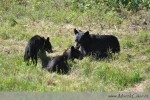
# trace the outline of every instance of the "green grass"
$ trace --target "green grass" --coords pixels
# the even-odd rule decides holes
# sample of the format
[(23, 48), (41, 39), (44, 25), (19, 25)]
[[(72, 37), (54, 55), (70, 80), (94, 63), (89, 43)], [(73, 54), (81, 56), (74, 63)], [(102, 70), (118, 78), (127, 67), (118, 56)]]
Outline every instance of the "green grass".
[[(139, 84), (143, 81), (150, 79), (150, 46), (149, 48), (150, 40), (150, 34), (149, 24), (146, 26), (142, 24), (144, 19), (146, 19), (148, 24), (150, 17), (150, 11), (140, 11), (136, 13), (128, 10), (122, 7), (122, 12), (118, 13), (117, 11), (113, 10), (109, 10), (106, 5), (102, 6), (95, 5), (95, 9), (92, 5), (95, 3), (93, 2), (90, 3), (92, 4), (82, 5), (78, 8), (76, 4), (71, 3), (71, 1), (64, 1), (59, 4), (54, 0), (53, 1), (49, 0), (42, 1), (32, 0), (25, 1), (13, 0), (10, 2), (7, 0), (5, 2), (2, 0), (0, 3), (0, 71), (0, 91), (38, 91), (42, 92), (49, 91), (55, 92), (62, 91), (98, 91), (102, 92), (109, 91), (122, 91), (128, 88), (132, 88), (135, 84)], [(108, 34), (112, 34), (118, 37), (121, 47), (121, 51), (119, 54), (113, 55), (113, 59), (96, 60), (91, 57), (86, 57), (82, 60), (75, 60), (75, 62), (69, 61), (69, 64), (71, 68), (69, 75), (60, 75), (56, 73), (50, 73), (47, 71), (42, 69), (40, 59), (36, 68), (32, 65), (28, 66), (23, 62), (24, 49), (28, 41), (33, 35), (38, 34), (45, 37), (49, 37), (55, 51), (55, 52), (47, 56), (52, 57), (62, 54), (64, 50), (71, 47), (71, 45), (75, 45), (73, 29), (76, 28), (80, 29), (84, 31), (90, 30), (90, 33)], [(135, 22), (139, 22), (140, 27), (128, 27), (135, 24)], [(140, 13), (143, 19), (140, 19), (138, 13)], [(149, 86), (144, 90), (149, 92)]]

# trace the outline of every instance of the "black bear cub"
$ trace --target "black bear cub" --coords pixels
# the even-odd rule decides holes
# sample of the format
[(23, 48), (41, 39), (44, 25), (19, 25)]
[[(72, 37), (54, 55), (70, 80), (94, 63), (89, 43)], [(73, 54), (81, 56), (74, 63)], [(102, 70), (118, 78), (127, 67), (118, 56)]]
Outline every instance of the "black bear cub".
[(89, 31), (85, 32), (77, 31), (79, 30), (74, 29), (74, 31), (76, 38), (75, 36), (76, 48), (80, 49), (78, 48), (80, 48), (81, 52), (84, 56), (90, 55), (94, 55), (97, 58), (101, 58), (108, 57), (108, 52), (114, 53), (119, 52), (120, 52), (120, 45), (118, 40), (117, 37), (116, 37), (112, 35), (99, 35), (89, 34)]
[(44, 49), (45, 50), (49, 53), (52, 52), (52, 46), (50, 42), (49, 41), (49, 36), (46, 40), (45, 38), (38, 35), (36, 35), (32, 37), (29, 41), (25, 49), (24, 60), (25, 62), (29, 62), (30, 58), (32, 60), (33, 64), (37, 65), (37, 53), (38, 53), (40, 49)]
[(76, 58), (77, 59), (81, 59), (79, 60), (83, 59), (83, 57), (80, 51), (79, 50), (74, 48), (74, 46), (72, 46), (71, 49), (72, 50), (66, 51), (62, 54), (63, 55), (57, 56), (51, 61), (50, 60), (47, 66), (48, 71), (51, 72), (55, 72), (59, 73), (66, 74), (69, 72), (69, 67), (67, 61), (68, 59), (72, 59), (72, 60)]

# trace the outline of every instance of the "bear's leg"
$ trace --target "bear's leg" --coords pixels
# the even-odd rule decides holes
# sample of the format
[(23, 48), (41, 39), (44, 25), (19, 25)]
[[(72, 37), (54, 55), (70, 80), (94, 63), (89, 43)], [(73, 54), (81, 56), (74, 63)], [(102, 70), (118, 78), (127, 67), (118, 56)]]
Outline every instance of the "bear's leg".
[(31, 57), (31, 60), (34, 65), (34, 57)]
[(69, 66), (67, 62), (68, 61), (64, 61), (63, 66), (63, 74), (68, 74), (68, 73), (70, 69), (69, 70)]
[(35, 65), (36, 67), (37, 63), (37, 56), (35, 55), (31, 57), (31, 58), (33, 65)]
[(35, 67), (37, 64), (37, 56), (36, 54), (34, 58), (35, 60)]

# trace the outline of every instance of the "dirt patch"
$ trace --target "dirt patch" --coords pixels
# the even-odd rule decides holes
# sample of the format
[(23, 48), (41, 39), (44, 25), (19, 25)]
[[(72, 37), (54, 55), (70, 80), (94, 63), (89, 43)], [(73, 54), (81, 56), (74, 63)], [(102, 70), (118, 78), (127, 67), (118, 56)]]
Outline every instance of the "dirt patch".
[(130, 88), (127, 89), (122, 92), (144, 92), (147, 87), (150, 86), (150, 80), (145, 80), (147, 81), (144, 81), (140, 83), (135, 85), (134, 87)]

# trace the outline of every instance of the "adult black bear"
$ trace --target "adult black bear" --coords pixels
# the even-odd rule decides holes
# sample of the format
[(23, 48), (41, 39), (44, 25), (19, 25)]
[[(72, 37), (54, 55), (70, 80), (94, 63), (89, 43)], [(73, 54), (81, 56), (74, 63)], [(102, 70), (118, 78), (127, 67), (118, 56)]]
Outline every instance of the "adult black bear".
[(99, 35), (89, 34), (89, 31), (85, 32), (77, 31), (79, 30), (74, 29), (74, 31), (76, 38), (75, 36), (76, 48), (80, 49), (78, 48), (80, 48), (81, 52), (84, 56), (91, 55), (91, 54), (96, 56), (96, 58), (101, 58), (108, 57), (108, 52), (117, 53), (115, 52), (120, 52), (120, 45), (118, 40), (117, 37), (116, 37), (112, 35)]
[(67, 61), (68, 59), (72, 59), (72, 60), (76, 58), (77, 59), (81, 59), (79, 60), (83, 59), (83, 57), (80, 51), (79, 50), (74, 48), (74, 46), (73, 46), (70, 48), (72, 49), (67, 52), (66, 50), (63, 54), (64, 55), (62, 55), (55, 57), (51, 62), (50, 60), (47, 66), (47, 70), (50, 72), (55, 72), (65, 74), (67, 74), (69, 70), (69, 67)]
[(24, 60), (25, 62), (29, 62), (30, 58), (32, 60), (33, 64), (37, 65), (37, 53), (38, 53), (40, 49), (44, 49), (45, 50), (49, 53), (52, 52), (52, 46), (50, 42), (49, 41), (49, 36), (46, 40), (45, 38), (38, 35), (36, 35), (32, 37), (29, 41), (25, 49)]

